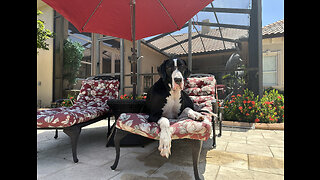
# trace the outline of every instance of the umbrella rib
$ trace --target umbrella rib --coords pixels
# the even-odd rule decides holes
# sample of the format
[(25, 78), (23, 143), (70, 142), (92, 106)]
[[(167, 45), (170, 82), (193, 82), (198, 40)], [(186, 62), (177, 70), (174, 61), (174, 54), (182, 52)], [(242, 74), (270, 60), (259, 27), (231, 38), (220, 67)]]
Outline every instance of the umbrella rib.
[(179, 27), (170, 14), (164, 6), (160, 0), (158, 0), (159, 3), (165, 11), (170, 18), (177, 28), (178, 30), (179, 28)]
[(91, 14), (90, 17), (89, 17), (84, 25), (81, 30), (83, 31), (85, 27), (91, 18), (98, 8), (102, 2), (104, 0), (100, 0), (100, 2), (99, 3)]

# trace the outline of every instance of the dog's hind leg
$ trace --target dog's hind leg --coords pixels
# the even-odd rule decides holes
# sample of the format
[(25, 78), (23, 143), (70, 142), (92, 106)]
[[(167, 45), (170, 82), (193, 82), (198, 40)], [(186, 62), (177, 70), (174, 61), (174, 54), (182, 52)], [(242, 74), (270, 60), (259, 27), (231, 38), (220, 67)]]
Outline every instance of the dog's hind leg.
[(171, 153), (171, 133), (172, 135), (170, 128), (170, 124), (168, 119), (164, 117), (161, 117), (158, 122), (158, 123), (160, 126), (160, 134), (159, 145), (158, 150), (160, 151), (160, 155), (164, 157), (168, 158)]
[(205, 116), (200, 113), (195, 111), (188, 107), (184, 109), (180, 116), (182, 115), (186, 115), (190, 118), (194, 120), (201, 121), (205, 119)]

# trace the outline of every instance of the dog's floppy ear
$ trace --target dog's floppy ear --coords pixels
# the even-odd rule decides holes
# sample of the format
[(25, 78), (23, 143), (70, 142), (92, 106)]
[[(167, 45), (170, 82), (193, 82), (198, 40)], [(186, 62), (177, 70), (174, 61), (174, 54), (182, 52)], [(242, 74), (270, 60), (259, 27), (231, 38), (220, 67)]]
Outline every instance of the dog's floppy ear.
[(160, 76), (163, 80), (165, 80), (167, 75), (166, 74), (166, 64), (168, 61), (169, 60), (165, 60), (157, 69)]
[(187, 68), (184, 73), (183, 76), (186, 80), (190, 75), (191, 73), (191, 71)]
[[(183, 75), (184, 79), (186, 79), (190, 76), (191, 72), (188, 68), (187, 68), (186, 69)], [(186, 67), (188, 67), (187, 63), (183, 60), (183, 61), (186, 66)]]

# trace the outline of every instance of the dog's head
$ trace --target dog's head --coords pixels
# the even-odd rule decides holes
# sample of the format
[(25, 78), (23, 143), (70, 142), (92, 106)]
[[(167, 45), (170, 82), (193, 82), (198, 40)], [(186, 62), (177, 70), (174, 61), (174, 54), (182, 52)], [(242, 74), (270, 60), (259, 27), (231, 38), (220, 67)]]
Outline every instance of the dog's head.
[(184, 85), (184, 79), (187, 79), (191, 72), (188, 70), (187, 65), (185, 61), (180, 59), (168, 59), (163, 62), (158, 69), (158, 72), (163, 81), (168, 84), (171, 89), (176, 90), (178, 87), (181, 91), (183, 89)]

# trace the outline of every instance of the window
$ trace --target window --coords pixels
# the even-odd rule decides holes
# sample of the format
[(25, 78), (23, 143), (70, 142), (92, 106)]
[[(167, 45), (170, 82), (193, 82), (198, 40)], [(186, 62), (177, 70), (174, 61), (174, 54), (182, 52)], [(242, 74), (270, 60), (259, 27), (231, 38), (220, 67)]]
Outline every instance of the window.
[(143, 91), (145, 92), (149, 92), (148, 91), (151, 87), (153, 84), (153, 76), (152, 75), (150, 76), (144, 76), (144, 87)]
[(112, 53), (105, 50), (102, 53), (102, 73), (111, 73), (111, 63)]
[(268, 86), (277, 85), (277, 55), (273, 55), (275, 56), (263, 56), (263, 84), (264, 86)]
[[(131, 67), (131, 75), (135, 69), (135, 72), (137, 72), (137, 63), (133, 64), (135, 63), (131, 63), (131, 56), (128, 56), (128, 59), (130, 63)], [(130, 77), (131, 81), (131, 84), (133, 84), (133, 76)]]
[(102, 39), (106, 37), (102, 37), (100, 41), (100, 63), (101, 61), (100, 68), (100, 74), (106, 74), (106, 75), (115, 77), (119, 79), (120, 79), (120, 76), (118, 75), (114, 75), (114, 73), (120, 73), (120, 44), (119, 40), (115, 39), (106, 39), (108, 40)]
[[(148, 90), (152, 87), (153, 83), (153, 75), (144, 75), (143, 78), (144, 76), (143, 81), (143, 90), (144, 92), (148, 92)], [(153, 67), (151, 67), (151, 74), (153, 74)]]
[[(115, 64), (115, 73), (120, 73), (120, 55), (117, 59), (116, 57)], [(119, 80), (120, 80), (120, 75), (116, 75), (115, 77)]]

